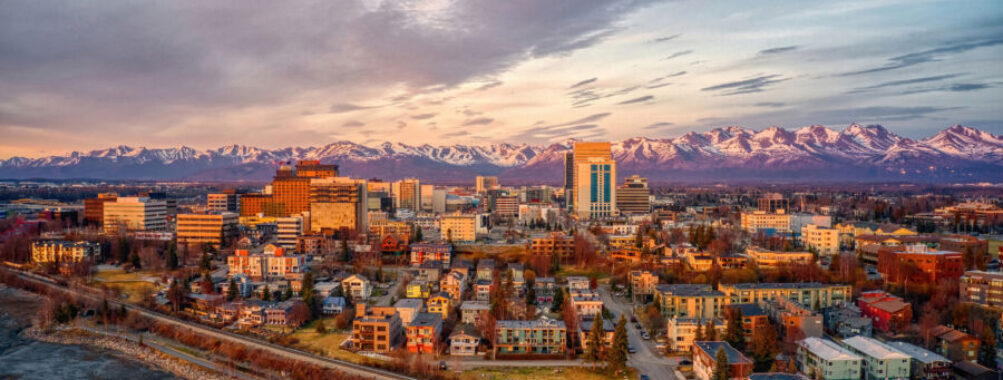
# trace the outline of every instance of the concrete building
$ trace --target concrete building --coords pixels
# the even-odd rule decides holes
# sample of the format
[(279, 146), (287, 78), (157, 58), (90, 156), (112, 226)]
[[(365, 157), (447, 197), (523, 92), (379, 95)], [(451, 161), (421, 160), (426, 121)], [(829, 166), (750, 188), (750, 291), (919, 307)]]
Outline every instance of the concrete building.
[(476, 229), (477, 223), (475, 215), (445, 215), (440, 217), (440, 234), (443, 239), (452, 240), (452, 242), (465, 242), (467, 243), (476, 241)]
[(651, 197), (646, 178), (634, 175), (625, 179), (624, 185), (617, 188), (616, 193), (616, 205), (621, 214), (636, 215), (651, 213)]
[(382, 353), (389, 352), (400, 345), (404, 339), (404, 330), (399, 315), (394, 307), (370, 307), (364, 303), (356, 304), (356, 315), (352, 325), (352, 345), (355, 350)]
[(1003, 308), (1003, 273), (996, 272), (974, 271), (966, 271), (960, 280), (960, 301), (969, 302), (996, 308)]
[(228, 212), (239, 213), (239, 194), (231, 190), (231, 191), (219, 193), (211, 193), (207, 194), (207, 200), (206, 207), (208, 211), (215, 212)]
[(99, 227), (103, 226), (104, 210), (104, 204), (108, 202), (114, 202), (117, 198), (117, 194), (113, 193), (101, 193), (95, 198), (89, 198), (84, 200), (84, 223), (88, 225), (98, 226)]
[(726, 295), (730, 303), (757, 303), (761, 301), (779, 298), (785, 298), (799, 303), (815, 311), (819, 311), (824, 308), (843, 303), (848, 303), (852, 301), (852, 289), (851, 285), (811, 283), (740, 283), (738, 284), (721, 284), (718, 289)]
[(277, 245), (286, 249), (295, 249), (298, 243), (298, 238), (303, 235), (304, 227), (304, 218), (300, 216), (291, 216), (289, 217), (282, 217), (276, 218), (277, 233), (276, 234), (276, 245)]
[[(570, 194), (565, 194), (568, 198), (570, 208), (577, 210), (578, 200), (578, 190), (579, 177), (589, 173), (580, 171), (580, 165), (589, 161), (594, 158), (602, 160), (612, 160), (611, 143), (607, 142), (575, 142), (571, 153), (565, 155), (566, 181), (566, 188), (572, 190)], [(572, 177), (568, 178), (568, 170)], [(615, 175), (612, 180), (615, 181)], [(608, 182), (612, 186), (612, 182)]]
[(852, 352), (862, 357), (863, 380), (878, 380), (909, 379), (911, 374), (910, 360), (909, 356), (881, 342), (869, 337), (857, 336), (842, 340), (843, 345)]
[(605, 218), (617, 215), (616, 196), (616, 162), (610, 158), (590, 158), (581, 162), (576, 155), (575, 161), (579, 162), (576, 168), (575, 201), (575, 212), (580, 218), (595, 219)]
[(518, 216), (519, 212), (519, 200), (517, 196), (500, 196), (494, 198), (494, 214), (501, 218), (514, 218)]
[(784, 213), (768, 213), (761, 211), (750, 212), (741, 212), (741, 227), (748, 232), (755, 234), (761, 231), (768, 235), (790, 233), (791, 218), (790, 214)]
[(862, 292), (858, 299), (857, 305), (860, 309), (863, 316), (870, 318), (873, 322), (873, 327), (880, 331), (891, 331), (907, 327), (912, 319), (912, 305), (901, 298), (880, 290)]
[(757, 246), (749, 246), (746, 250), (746, 255), (750, 261), (755, 262), (759, 268), (776, 268), (781, 265), (806, 264), (813, 262), (814, 258), (811, 252), (803, 251), (795, 251), (789, 252), (768, 250)]
[(728, 298), (724, 293), (714, 290), (710, 285), (698, 284), (661, 284), (656, 286), (655, 296), (662, 308), (662, 314), (667, 318), (692, 318), (708, 320), (721, 317)]
[(368, 231), (368, 200), (367, 181), (345, 177), (329, 177), (325, 178), (311, 178), (309, 190), (310, 198), (310, 231), (327, 235), (331, 235), (340, 230), (359, 231)]
[(414, 211), (420, 210), (421, 200), (421, 184), (419, 179), (413, 178), (409, 178), (394, 182), (391, 187), (394, 200), (394, 205), (396, 209), (408, 209)]
[(31, 253), (32, 261), (36, 263), (74, 263), (98, 258), (101, 254), (101, 249), (100, 244), (81, 241), (74, 242), (68, 241), (36, 241), (32, 243)]
[(938, 250), (934, 250), (925, 245), (917, 244), (897, 249), (878, 251), (878, 272), (882, 273), (887, 281), (896, 282), (908, 280), (913, 283), (935, 284), (941, 281), (959, 279), (963, 273), (963, 260), (961, 252)]
[(863, 357), (852, 352), (831, 341), (815, 337), (810, 337), (798, 342), (796, 363), (800, 372), (807, 374), (811, 379), (836, 380), (861, 380), (862, 370)]
[(675, 352), (691, 352), (695, 339), (698, 326), (704, 332), (709, 322), (713, 325), (717, 337), (723, 337), (727, 330), (727, 325), (725, 321), (716, 318), (704, 320), (693, 318), (668, 318), (666, 334), (668, 341), (669, 349)]
[(103, 226), (106, 234), (117, 234), (123, 231), (146, 231), (161, 232), (167, 230), (167, 203), (163, 200), (157, 200), (146, 197), (119, 197), (112, 201), (103, 203)]
[(490, 190), (496, 190), (500, 188), (497, 176), (475, 176), (475, 192), (478, 194), (486, 194)]
[(563, 355), (566, 350), (567, 329), (563, 321), (545, 320), (533, 320), (529, 321), (515, 320), (502, 320), (497, 322), (495, 331), (497, 343), (495, 347), (498, 355), (511, 354), (532, 354)]
[(909, 378), (913, 379), (932, 380), (948, 380), (953, 379), (951, 372), (952, 363), (949, 359), (926, 349), (904, 342), (896, 341), (894, 342), (886, 342), (885, 344), (895, 350), (909, 356), (910, 360), (910, 374)]
[(238, 214), (227, 211), (204, 214), (177, 214), (176, 237), (179, 245), (198, 245), (209, 244), (218, 248), (228, 244), (238, 236)]
[(829, 228), (818, 226), (814, 224), (807, 224), (801, 231), (801, 240), (803, 245), (812, 249), (820, 255), (834, 255), (839, 253), (839, 231), (834, 228)]

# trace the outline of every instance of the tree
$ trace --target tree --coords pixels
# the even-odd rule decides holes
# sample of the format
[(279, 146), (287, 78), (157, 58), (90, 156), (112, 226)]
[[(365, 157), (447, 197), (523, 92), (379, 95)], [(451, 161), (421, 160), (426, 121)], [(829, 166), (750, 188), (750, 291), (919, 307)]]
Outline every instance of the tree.
[(717, 340), (715, 324), (714, 323), (714, 319), (710, 319), (706, 324), (704, 331), (705, 340), (710, 341), (715, 341)]
[(739, 351), (744, 351), (745, 347), (745, 340), (743, 334), (743, 330), (742, 321), (743, 317), (740, 309), (736, 308), (730, 308), (726, 310), (727, 326), (726, 333), (724, 339), (726, 341)]
[(986, 325), (982, 330), (981, 335), (981, 343), (978, 354), (978, 363), (990, 368), (996, 368), (996, 349), (997, 341), (996, 336), (992, 328)]
[(773, 363), (778, 352), (779, 342), (779, 337), (776, 329), (771, 323), (767, 322), (767, 324), (756, 329), (753, 334), (749, 349), (754, 361), (754, 372), (761, 372), (768, 371)]
[(292, 286), (287, 284), (287, 286), (284, 291), (283, 294), (282, 298), (283, 300), (287, 300), (292, 298)]
[(168, 291), (167, 297), (171, 303), (174, 310), (176, 313), (180, 309), (185, 300), (187, 296), (187, 287), (182, 284), (176, 277)]
[(268, 285), (265, 285), (264, 289), (262, 290), (261, 299), (263, 301), (271, 301), (272, 293)]
[(714, 380), (728, 380), (730, 377), (729, 373), (729, 369), (728, 356), (724, 348), (725, 347), (720, 347), (717, 351), (715, 355), (715, 365), (711, 379)]
[(419, 242), (423, 241), (422, 229), (420, 227), (416, 227), (415, 229), (414, 240), (415, 242)]
[(141, 260), (139, 254), (136, 250), (131, 250), (129, 254), (129, 261), (133, 266), (135, 268), (141, 268)]
[(315, 315), (317, 301), (316, 298), (316, 293), (314, 287), (314, 278), (312, 272), (307, 272), (303, 278), (301, 288), (301, 295), (303, 300), (309, 309), (311, 317)]
[(238, 287), (235, 279), (231, 277), (227, 290), (226, 294), (226, 298), (228, 302), (235, 300), (239, 295)]
[(694, 339), (694, 341), (704, 341), (706, 340), (704, 336), (703, 330), (703, 326), (702, 321), (698, 321), (697, 324)]
[(340, 261), (344, 263), (350, 261), (350, 253), (348, 245), (348, 239), (347, 234), (343, 234), (341, 242), (341, 254)]
[(179, 265), (177, 251), (177, 246), (175, 242), (171, 242), (168, 247), (167, 257), (166, 264), (167, 268), (172, 270), (177, 269), (178, 265)]
[(315, 327), (315, 331), (320, 334), (323, 334), (327, 332), (323, 319), (319, 319), (321, 320), (318, 320)]
[(621, 315), (615, 329), (612, 346), (609, 352), (607, 360), (608, 366), (614, 370), (618, 374), (626, 367), (628, 348), (628, 339), (626, 327), (626, 319), (624, 315)]
[(211, 270), (211, 258), (208, 253), (203, 253), (201, 260), (200, 267), (203, 270)]
[(562, 310), (564, 302), (564, 292), (563, 288), (559, 288), (555, 293), (552, 303), (551, 312), (557, 312)]
[(583, 359), (586, 362), (592, 362), (592, 367), (594, 371), (596, 368), (597, 362), (601, 360), (602, 334), (603, 332), (603, 320), (601, 317), (600, 313), (596, 313), (587, 339)]

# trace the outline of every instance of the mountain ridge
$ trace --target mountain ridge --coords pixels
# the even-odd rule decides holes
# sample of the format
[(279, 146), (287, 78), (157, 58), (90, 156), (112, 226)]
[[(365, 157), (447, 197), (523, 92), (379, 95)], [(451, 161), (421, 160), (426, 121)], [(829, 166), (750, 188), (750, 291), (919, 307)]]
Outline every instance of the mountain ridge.
[[(899, 136), (878, 125), (852, 124), (840, 131), (820, 125), (811, 125), (792, 130), (776, 127), (757, 130), (733, 126), (668, 138), (635, 137), (613, 142), (612, 152), (620, 175), (642, 174), (655, 182), (678, 181), (903, 181), (907, 182), (952, 181), (1003, 181), (1003, 137), (971, 127), (954, 125), (926, 138), (916, 140)], [(33, 178), (67, 179), (72, 178), (158, 180), (259, 181), (268, 180), (279, 163), (307, 159), (339, 164), (346, 175), (392, 179), (416, 176), (428, 181), (460, 183), (477, 174), (497, 175), (510, 182), (525, 183), (560, 183), (563, 178), (563, 158), (573, 140), (547, 145), (501, 143), (478, 145), (414, 145), (386, 142), (370, 146), (342, 140), (318, 147), (291, 147), (268, 149), (236, 144), (201, 150), (181, 145), (169, 148), (132, 147), (124, 145), (89, 151), (35, 158), (15, 157), (0, 161), (0, 178), (20, 179)]]

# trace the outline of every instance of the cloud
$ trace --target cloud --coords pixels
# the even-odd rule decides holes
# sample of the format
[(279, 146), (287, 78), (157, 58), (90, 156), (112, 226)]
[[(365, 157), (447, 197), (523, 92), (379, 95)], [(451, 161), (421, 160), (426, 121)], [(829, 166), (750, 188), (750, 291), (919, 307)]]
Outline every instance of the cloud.
[(494, 120), (493, 118), (481, 117), (482, 118), (477, 118), (466, 121), (461, 125), (465, 126), (484, 125), (491, 124)]
[(935, 92), (965, 92), (976, 91), (994, 87), (990, 84), (984, 83), (957, 83), (944, 86), (914, 89), (902, 92), (901, 95), (908, 95), (920, 93)]
[(643, 129), (648, 130), (657, 129), (667, 127), (674, 125), (674, 123), (668, 122), (657, 122), (643, 127)]
[(406, 128), (408, 124), (406, 122), (399, 120), (396, 123), (396, 127), (398, 130)]
[(434, 113), (423, 113), (425, 114), (412, 115), (411, 118), (415, 120), (421, 120), (430, 119), (436, 116), (438, 114)]
[(767, 55), (778, 54), (787, 52), (795, 50), (799, 48), (799, 46), (794, 45), (790, 46), (787, 46), (772, 48), (761, 50), (757, 53), (760, 55)]
[(483, 91), (496, 87), (500, 86), (505, 83), (499, 80), (495, 80), (484, 84), (477, 88), (478, 91)]
[(901, 121), (918, 119), (934, 113), (951, 110), (958, 110), (965, 107), (947, 107), (925, 106), (902, 107), (900, 106), (872, 106), (870, 107), (848, 108), (823, 110), (815, 113), (818, 120), (825, 122), (836, 120), (844, 122), (884, 120), (885, 121)]
[(525, 129), (512, 136), (512, 140), (521, 142), (530, 141), (548, 140), (561, 137), (569, 137), (582, 131), (596, 129), (599, 127), (598, 122), (608, 117), (613, 114), (607, 112), (603, 112), (589, 115), (581, 118), (565, 122), (547, 125), (544, 121), (539, 121)]
[(780, 102), (759, 102), (759, 103), (752, 104), (757, 107), (761, 107), (776, 108), (782, 107), (786, 105), (786, 103)]
[(702, 88), (701, 91), (714, 91), (727, 90), (721, 95), (734, 95), (751, 93), (764, 91), (765, 88), (787, 80), (790, 78), (783, 78), (778, 74), (772, 75), (763, 75), (739, 81), (729, 82), (713, 86)]
[(366, 109), (377, 108), (376, 106), (365, 106), (357, 105), (349, 103), (339, 103), (331, 106), (329, 110), (330, 113), (343, 113)]
[(645, 86), (645, 88), (650, 89), (655, 89), (671, 85), (671, 83), (662, 83), (660, 84)]
[(446, 138), (461, 137), (467, 136), (471, 133), (467, 131), (454, 131), (456, 132), (451, 132), (443, 134), (442, 133), (442, 137)]
[(639, 103), (646, 102), (654, 99), (654, 95), (647, 95), (645, 96), (640, 97), (632, 99), (631, 99), (617, 103), (619, 105), (623, 105)]
[(599, 78), (595, 77), (591, 77), (593, 78), (586, 79), (576, 83), (570, 86), (569, 89), (571, 89), (586, 85), (594, 82)]
[(1003, 44), (1003, 38), (994, 38), (974, 41), (965, 41), (942, 45), (939, 47), (889, 58), (890, 63), (879, 67), (843, 73), (839, 76), (850, 76), (874, 73), (899, 69), (925, 63), (938, 61), (945, 55), (961, 53), (983, 47), (988, 47)]
[(673, 35), (656, 38), (650, 41), (650, 42), (654, 43), (658, 43), (667, 42), (675, 39), (681, 36), (681, 34), (677, 34)]
[(682, 51), (676, 52), (662, 59), (663, 61), (666, 60), (670, 60), (675, 58), (693, 53), (693, 50), (686, 50)]
[(954, 78), (963, 74), (947, 74), (945, 75), (931, 76), (892, 81), (885, 82), (870, 86), (858, 88), (851, 91), (851, 93), (856, 92), (861, 92), (889, 87), (893, 87), (923, 83), (939, 81), (946, 79)]
[(357, 120), (350, 120), (342, 124), (343, 127), (347, 127), (351, 128), (360, 127), (365, 125), (366, 124), (362, 122)]

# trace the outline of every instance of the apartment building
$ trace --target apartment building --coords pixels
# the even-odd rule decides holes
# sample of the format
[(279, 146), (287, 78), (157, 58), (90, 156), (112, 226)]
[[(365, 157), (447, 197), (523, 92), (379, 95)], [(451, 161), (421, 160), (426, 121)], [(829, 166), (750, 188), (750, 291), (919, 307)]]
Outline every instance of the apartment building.
[(725, 295), (729, 303), (752, 303), (779, 298), (785, 298), (799, 303), (816, 311), (835, 305), (852, 301), (852, 286), (839, 284), (803, 283), (740, 283), (738, 284), (721, 284), (719, 288)]
[(659, 277), (654, 272), (647, 270), (632, 270), (630, 273), (630, 282), (632, 289), (633, 295), (653, 295), (656, 291), (656, 286), (659, 281)]
[(768, 250), (757, 246), (748, 246), (745, 253), (749, 260), (755, 262), (759, 268), (776, 268), (782, 265), (807, 264), (814, 262), (814, 256), (811, 252), (803, 251), (793, 251), (789, 252)]
[(728, 379), (747, 379), (749, 375), (753, 372), (754, 362), (728, 343), (723, 341), (698, 341), (693, 344), (693, 372), (696, 378), (700, 380), (711, 380), (718, 365), (716, 356), (719, 351), (724, 350), (727, 359), (728, 373)]
[(498, 354), (535, 354), (558, 355), (564, 354), (566, 350), (567, 328), (563, 321), (547, 320), (532, 320), (528, 321), (516, 320), (501, 320), (496, 323), (495, 333), (497, 342), (495, 346)]
[(453, 300), (461, 300), (464, 292), (467, 286), (466, 277), (462, 271), (452, 270), (440, 279), (439, 284), (439, 289), (450, 296)]
[(777, 234), (783, 234), (790, 233), (791, 215), (784, 212), (772, 213), (768, 213), (761, 211), (754, 211), (752, 212), (745, 212), (741, 213), (741, 227), (745, 230), (751, 233), (757, 233), (761, 231), (768, 235)]
[(661, 284), (656, 286), (655, 296), (661, 306), (663, 315), (667, 318), (694, 318), (707, 320), (721, 317), (728, 298), (725, 293), (714, 290), (710, 285), (700, 284)]
[(206, 210), (213, 212), (228, 212), (239, 213), (239, 197), (241, 196), (232, 190), (231, 190), (220, 193), (211, 193), (207, 194)]
[(801, 373), (808, 374), (809, 378), (827, 380), (860, 380), (862, 375), (862, 368), (863, 358), (849, 350), (840, 346), (834, 342), (815, 337), (810, 337), (798, 342), (796, 361), (798, 369)]
[(176, 230), (177, 244), (182, 245), (199, 245), (208, 244), (218, 248), (228, 244), (238, 236), (238, 214), (227, 211), (204, 214), (178, 214)]
[(433, 353), (437, 352), (437, 346), (440, 342), (440, 337), (442, 330), (443, 321), (441, 315), (434, 313), (418, 313), (411, 322), (407, 325), (406, 330), (407, 343), (406, 347), (409, 352), (416, 353)]
[(695, 318), (668, 318), (666, 334), (668, 341), (669, 349), (675, 352), (691, 352), (698, 327), (705, 334), (708, 323), (713, 325), (717, 337), (723, 337), (727, 330), (727, 325), (725, 321), (717, 318), (703, 320)]
[(574, 252), (574, 238), (561, 233), (552, 233), (549, 237), (535, 238), (531, 238), (529, 252), (534, 255), (555, 255), (562, 258), (570, 257)]
[(363, 303), (356, 304), (356, 315), (353, 321), (352, 346), (355, 350), (382, 353), (389, 352), (400, 345), (404, 339), (404, 330), (399, 315), (394, 307), (371, 307)]
[(758, 329), (765, 328), (773, 328), (769, 323), (769, 314), (758, 304), (731, 304), (725, 308), (740, 313), (741, 318), (743, 338), (748, 343), (752, 342), (752, 337)]
[(164, 200), (154, 199), (147, 197), (119, 197), (114, 200), (103, 203), (103, 225), (105, 234), (115, 234), (126, 231), (148, 231), (159, 232), (167, 230), (167, 204)]
[(275, 244), (286, 249), (295, 249), (305, 229), (304, 223), (304, 219), (302, 216), (276, 217), (276, 225), (277, 229), (276, 236), (276, 242)]
[(878, 251), (878, 271), (884, 275), (887, 281), (897, 282), (907, 280), (914, 283), (936, 284), (940, 281), (960, 278), (963, 273), (963, 260), (961, 252), (938, 250), (931, 249), (927, 246), (922, 244), (904, 246), (898, 249)]
[(908, 326), (912, 319), (912, 305), (901, 298), (885, 292), (881, 290), (862, 292), (857, 303), (863, 315), (869, 318), (873, 321), (873, 328), (882, 331), (890, 331)]
[(242, 274), (256, 280), (271, 278), (291, 278), (299, 276), (305, 269), (305, 259), (304, 255), (286, 254), (285, 248), (267, 245), (262, 253), (251, 254), (248, 250), (241, 249), (235, 250), (234, 254), (227, 257), (228, 268), (231, 275)]
[(428, 261), (436, 261), (440, 263), (444, 269), (449, 267), (451, 263), (452, 251), (452, 245), (445, 243), (415, 243), (410, 246), (410, 261), (412, 266), (419, 266)]
[(976, 303), (985, 306), (997, 308), (1003, 308), (1003, 273), (996, 272), (974, 271), (966, 271), (960, 279), (960, 301)]
[(402, 325), (405, 327), (409, 326), (412, 320), (420, 313), (425, 311), (425, 299), (409, 298), (405, 298), (397, 301), (393, 306), (396, 309), (401, 320)]
[(406, 209), (414, 211), (420, 210), (421, 202), (421, 184), (419, 179), (412, 178), (408, 178), (399, 181), (393, 182), (391, 186), (391, 192), (393, 195), (395, 209)]
[(73, 263), (95, 259), (101, 255), (101, 249), (100, 244), (82, 241), (73, 242), (69, 241), (36, 241), (32, 243), (31, 253), (32, 261), (36, 263)]
[(463, 302), (460, 307), (460, 312), (461, 314), (460, 319), (461, 323), (470, 324), (475, 324), (490, 312), (490, 303), (483, 301), (473, 301), (469, 300)]
[(909, 356), (875, 339), (861, 336), (856, 336), (841, 341), (845, 347), (862, 358), (861, 365), (864, 380), (876, 380), (909, 379), (911, 374), (910, 359)]
[(597, 313), (601, 313), (603, 308), (603, 301), (597, 292), (591, 291), (572, 291), (570, 294), (570, 301), (579, 318), (580, 319), (593, 316)]
[(837, 229), (824, 227), (813, 224), (807, 224), (801, 231), (801, 240), (803, 245), (815, 250), (818, 254), (825, 255), (834, 255), (839, 254), (839, 246), (840, 242), (839, 237), (839, 232)]
[(969, 334), (941, 325), (930, 330), (930, 334), (935, 337), (936, 351), (953, 361), (976, 361), (981, 343), (977, 338)]
[(445, 215), (440, 217), (440, 233), (442, 238), (454, 242), (461, 242), (470, 243), (476, 240), (477, 223), (475, 215)]
[(951, 371), (952, 363), (949, 359), (926, 349), (905, 342), (897, 341), (884, 343), (893, 349), (909, 356), (910, 360), (910, 374), (909, 378), (913, 379), (930, 380), (949, 380), (954, 378)]
[(762, 308), (773, 322), (778, 326), (782, 337), (795, 337), (799, 339), (807, 337), (822, 337), (824, 332), (823, 316), (798, 303), (785, 298), (776, 298), (776, 299), (761, 301), (760, 304)]
[(429, 313), (437, 313), (445, 320), (449, 318), (452, 310), (453, 302), (452, 298), (448, 294), (441, 292), (429, 296), (426, 302), (426, 307)]

